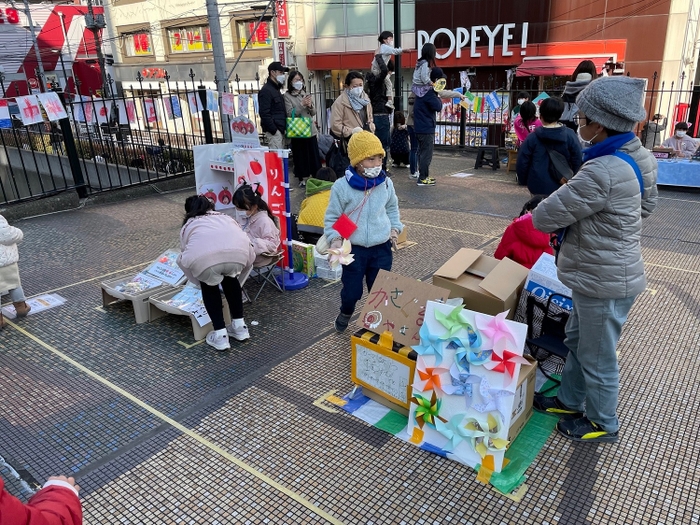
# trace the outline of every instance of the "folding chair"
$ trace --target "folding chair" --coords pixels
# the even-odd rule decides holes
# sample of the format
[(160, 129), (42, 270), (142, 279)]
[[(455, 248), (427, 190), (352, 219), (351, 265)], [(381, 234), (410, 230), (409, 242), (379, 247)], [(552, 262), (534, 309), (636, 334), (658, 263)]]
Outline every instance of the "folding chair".
[[(528, 337), (526, 341), (530, 348), (531, 352), (543, 374), (550, 380), (559, 385), (560, 381), (553, 374), (561, 375), (569, 350), (564, 341), (566, 337), (565, 327), (570, 315), (568, 311), (558, 306), (552, 299), (558, 298), (565, 299), (572, 299), (561, 294), (553, 294), (548, 298), (545, 306), (534, 296), (528, 297), (527, 310)], [(540, 334), (533, 338), (533, 332), (539, 319), (542, 314)]]
[(266, 285), (269, 283), (281, 292), (284, 292), (284, 280), (281, 279), (282, 284), (276, 280), (275, 270), (279, 263), (283, 260), (285, 255), (284, 251), (281, 250), (274, 253), (265, 253), (261, 254), (270, 258), (270, 262), (265, 265), (252, 267), (256, 274), (251, 273), (251, 277), (261, 285), (254, 298), (251, 300), (249, 295), (243, 289), (244, 297), (248, 298), (251, 303), (256, 300)]

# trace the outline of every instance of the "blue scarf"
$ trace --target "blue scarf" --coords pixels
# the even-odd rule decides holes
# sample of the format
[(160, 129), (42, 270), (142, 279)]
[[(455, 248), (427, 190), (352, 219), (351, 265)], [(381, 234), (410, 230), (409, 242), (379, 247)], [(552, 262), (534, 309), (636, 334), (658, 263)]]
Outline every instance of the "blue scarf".
[(346, 169), (345, 176), (346, 180), (353, 189), (364, 191), (371, 189), (383, 183), (386, 179), (386, 173), (383, 171), (378, 177), (371, 179), (360, 176), (353, 167), (349, 167)]
[(592, 146), (583, 152), (583, 158), (584, 162), (600, 157), (613, 154), (622, 146), (634, 138), (636, 136), (632, 131), (609, 137), (603, 141)]
[(358, 96), (353, 93), (348, 89), (346, 92), (352, 107), (357, 113), (363, 108), (368, 105), (370, 101), (362, 97), (362, 95)]

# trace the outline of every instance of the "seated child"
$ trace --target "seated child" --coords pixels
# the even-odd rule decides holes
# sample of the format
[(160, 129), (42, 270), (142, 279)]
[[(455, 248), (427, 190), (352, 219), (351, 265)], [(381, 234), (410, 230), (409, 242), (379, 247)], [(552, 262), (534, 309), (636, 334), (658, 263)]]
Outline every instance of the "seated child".
[(338, 221), (347, 225), (351, 222), (357, 226), (349, 235), (354, 262), (343, 267), (340, 312), (335, 321), (335, 329), (339, 332), (345, 332), (357, 304), (363, 294), (363, 280), (370, 291), (380, 269), (391, 270), (393, 259), (392, 249), (404, 227), (400, 220), (398, 201), (392, 181), (382, 169), (384, 149), (379, 139), (371, 132), (361, 131), (352, 135), (348, 147), (350, 164), (343, 177), (339, 178), (332, 187), (330, 201), (326, 212), (324, 234), (332, 248), (340, 247), (344, 239), (334, 227)]
[(406, 124), (406, 120), (403, 113), (399, 111), (394, 114), (394, 127), (391, 135), (390, 152), (393, 162), (393, 167), (405, 167), (409, 165), (409, 155), (411, 148), (409, 141), (409, 132)]
[(414, 70), (411, 91), (418, 97), (423, 97), (429, 91), (433, 84), (430, 78), (431, 68), (435, 67), (436, 49), (434, 45), (430, 43), (426, 43), (421, 50), (421, 57), (417, 62)]
[[(402, 53), (402, 48), (393, 48), (394, 38), (393, 32), (388, 31), (383, 31), (378, 38), (380, 45), (377, 54), (381, 55), (384, 63), (388, 65), (392, 55), (398, 55)], [(393, 100), (394, 98), (393, 87), (390, 74), (385, 77), (385, 92), (387, 100), (386, 106), (394, 110)], [(375, 58), (372, 60), (371, 67), (371, 72), (377, 76), (381, 74), (381, 70)]]
[(317, 173), (315, 177), (308, 179), (306, 186), (306, 197), (302, 202), (297, 223), (301, 225), (315, 226), (320, 228), (324, 228), (324, 218), (330, 198), (331, 189), (337, 177), (333, 169), (328, 167), (323, 167)]
[(550, 244), (550, 235), (537, 230), (533, 224), (531, 213), (545, 197), (536, 196), (526, 202), (520, 214), (506, 229), (494, 255), (496, 259), (508, 258), (530, 269), (544, 252), (555, 255)]
[(521, 105), (519, 114), (515, 117), (514, 124), (514, 129), (516, 136), (518, 148), (523, 143), (529, 134), (542, 125), (541, 121), (537, 117), (537, 108), (534, 103), (527, 101)]
[(273, 259), (268, 255), (277, 252), (280, 244), (280, 233), (277, 221), (266, 203), (252, 186), (245, 184), (234, 192), (232, 201), (237, 210), (237, 219), (243, 230), (247, 234), (254, 249), (256, 257), (254, 263), (255, 268), (271, 263)]

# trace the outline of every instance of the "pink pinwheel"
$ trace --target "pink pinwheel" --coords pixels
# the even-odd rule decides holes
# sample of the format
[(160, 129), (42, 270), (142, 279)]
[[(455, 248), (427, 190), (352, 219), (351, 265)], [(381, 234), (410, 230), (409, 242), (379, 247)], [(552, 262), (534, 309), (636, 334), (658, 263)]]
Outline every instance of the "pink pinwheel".
[(510, 341), (514, 344), (516, 343), (515, 339), (511, 331), (506, 322), (506, 317), (509, 311), (505, 311), (494, 317), (487, 316), (482, 314), (475, 314), (475, 320), (478, 328), (483, 336), (490, 341), (490, 346), (484, 341), (483, 347), (488, 348), (493, 348), (500, 339), (504, 338)]
[(416, 370), (417, 377), (413, 384), (413, 388), (421, 392), (432, 390), (437, 393), (445, 393), (442, 384), (440, 375), (448, 373), (449, 369), (442, 367), (427, 367), (423, 358), (419, 356), (417, 359)]
[(518, 364), (528, 364), (528, 361), (520, 355), (506, 349), (507, 342), (503, 337), (497, 341), (494, 347), (490, 362), (485, 363), (483, 366), (488, 369), (497, 372), (506, 374), (506, 379), (503, 386), (508, 386), (512, 382), (516, 375), (516, 368)]
[(349, 240), (345, 239), (341, 247), (328, 249), (329, 259), (328, 258), (329, 264), (332, 269), (336, 269), (338, 265), (349, 265), (354, 261), (354, 257), (351, 252), (351, 245)]

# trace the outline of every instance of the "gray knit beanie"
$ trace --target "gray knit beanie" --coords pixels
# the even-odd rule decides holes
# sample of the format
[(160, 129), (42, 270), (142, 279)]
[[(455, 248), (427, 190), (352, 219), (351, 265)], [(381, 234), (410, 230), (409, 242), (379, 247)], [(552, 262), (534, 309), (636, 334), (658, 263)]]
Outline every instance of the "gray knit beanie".
[(576, 104), (589, 120), (597, 123), (608, 129), (623, 132), (632, 131), (635, 125), (645, 119), (646, 112), (643, 106), (645, 80), (623, 76), (614, 76), (612, 77), (602, 77), (591, 82), (586, 88), (581, 91), (576, 100)]

